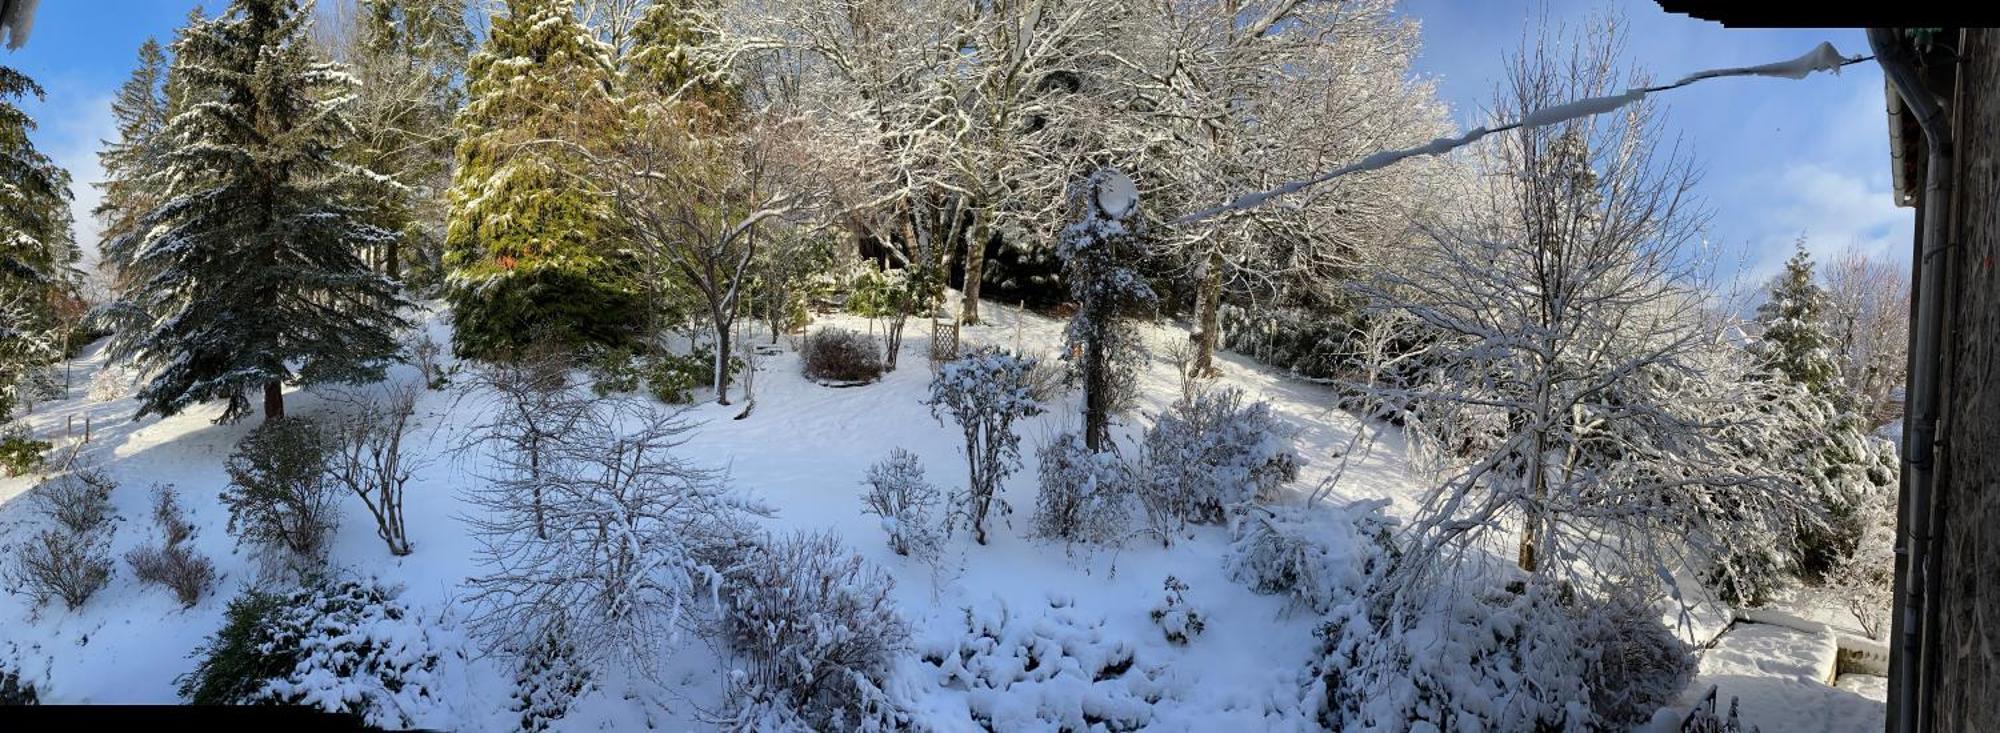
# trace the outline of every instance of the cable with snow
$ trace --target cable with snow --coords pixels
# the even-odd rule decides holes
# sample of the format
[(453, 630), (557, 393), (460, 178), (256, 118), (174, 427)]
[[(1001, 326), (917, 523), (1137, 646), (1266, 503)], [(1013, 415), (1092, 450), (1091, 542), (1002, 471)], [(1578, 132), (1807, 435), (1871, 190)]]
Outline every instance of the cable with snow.
[(1440, 155), (1473, 142), (1489, 134), (1520, 128), (1533, 128), (1613, 111), (1644, 98), (1648, 94), (1672, 89), (1710, 78), (1741, 76), (1762, 76), (1802, 79), (1816, 71), (1838, 72), (1841, 67), (1871, 59), (1865, 56), (1843, 57), (1829, 42), (1822, 42), (1810, 51), (1794, 59), (1755, 66), (1714, 69), (1696, 72), (1667, 85), (1631, 89), (1621, 94), (1589, 98), (1534, 111), (1513, 123), (1494, 128), (1477, 127), (1460, 136), (1437, 138), (1423, 145), (1374, 153), (1358, 161), (1309, 178), (1289, 182), (1265, 191), (1245, 194), (1228, 203), (1180, 217), (1175, 223), (1185, 224), (1198, 222), (1232, 212), (1258, 207), (1277, 197), (1293, 193), (1347, 174), (1380, 169), (1404, 159), (1421, 155)]

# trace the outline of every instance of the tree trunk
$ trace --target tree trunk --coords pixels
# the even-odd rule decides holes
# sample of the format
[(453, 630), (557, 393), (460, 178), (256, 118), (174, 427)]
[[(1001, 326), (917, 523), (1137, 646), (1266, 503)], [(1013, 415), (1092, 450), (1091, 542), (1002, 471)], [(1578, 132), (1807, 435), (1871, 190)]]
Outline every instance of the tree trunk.
[(277, 380), (266, 381), (264, 388), (264, 403), (263, 408), (266, 422), (278, 420), (285, 417), (285, 408), (281, 381)]
[(1223, 264), (1221, 253), (1211, 252), (1206, 263), (1202, 267), (1198, 292), (1197, 323), (1195, 332), (1191, 335), (1196, 351), (1192, 363), (1189, 368), (1190, 376), (1211, 377), (1217, 373), (1213, 365), (1213, 358), (1219, 341), (1219, 310), (1222, 292), (1222, 274)]
[[(1085, 341), (1082, 367), (1085, 393), (1084, 436), (1087, 448), (1094, 453), (1107, 450), (1109, 442), (1109, 422), (1111, 377), (1107, 351), (1102, 334), (1094, 334)], [(1092, 314), (1101, 319), (1104, 314)]]
[(971, 239), (967, 244), (962, 294), (961, 322), (974, 325), (980, 321), (979, 306), (985, 251), (991, 237), (990, 219), (982, 214), (978, 223), (973, 227)]
[(726, 319), (719, 310), (714, 313), (715, 355), (713, 384), (717, 394), (717, 403), (721, 405), (730, 405), (728, 398), (729, 379), (728, 360), (730, 356), (731, 340), (730, 327)]

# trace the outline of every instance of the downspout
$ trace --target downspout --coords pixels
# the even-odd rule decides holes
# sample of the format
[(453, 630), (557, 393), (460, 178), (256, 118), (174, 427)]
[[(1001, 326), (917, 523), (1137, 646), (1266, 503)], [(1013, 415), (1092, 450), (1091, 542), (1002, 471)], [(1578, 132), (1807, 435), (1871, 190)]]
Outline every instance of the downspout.
[(1940, 102), (1924, 88), (1911, 61), (1910, 49), (1893, 29), (1870, 28), (1869, 42), (1886, 76), (1923, 131), (1928, 152), (1922, 208), (1921, 236), (1914, 246), (1919, 273), (1914, 329), (1915, 337), (1911, 347), (1901, 459), (1905, 482), (1904, 513), (1898, 520), (1899, 565), (1891, 641), (1892, 661), (1890, 730), (1911, 733), (1924, 730), (1932, 723), (1921, 708), (1931, 691), (1920, 689), (1921, 671), (1927, 666), (1922, 641), (1928, 624), (1930, 531), (1940, 387), (1941, 352), (1946, 265), (1946, 229), (1950, 209), (1952, 146), (1951, 133)]

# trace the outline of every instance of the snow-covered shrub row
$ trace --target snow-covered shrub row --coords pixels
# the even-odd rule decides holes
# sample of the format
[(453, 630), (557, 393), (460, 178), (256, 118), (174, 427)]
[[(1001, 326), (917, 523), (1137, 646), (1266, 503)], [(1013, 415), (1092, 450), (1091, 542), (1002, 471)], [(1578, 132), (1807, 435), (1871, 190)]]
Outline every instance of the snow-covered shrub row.
[(1185, 594), (1189, 589), (1188, 584), (1169, 574), (1163, 584), (1164, 596), (1150, 611), (1149, 615), (1156, 625), (1160, 626), (1166, 639), (1173, 644), (1186, 644), (1203, 632), (1206, 626), (1205, 615), (1186, 600)]
[(1296, 478), (1302, 459), (1290, 448), (1291, 431), (1275, 417), (1266, 401), (1243, 405), (1244, 392), (1234, 388), (1197, 391), (1192, 400), (1180, 401), (1160, 416), (1144, 436), (1140, 461), (1138, 490), (1151, 515), (1198, 523), (1221, 523), (1231, 508), (1255, 500), (1271, 500), (1280, 486)]
[(293, 417), (268, 421), (247, 435), (224, 465), (231, 481), (219, 498), (230, 509), (227, 530), (239, 543), (284, 552), (286, 561), (307, 569), (324, 560), (326, 540), (337, 522), (336, 487), (326, 473), (334, 449), (320, 425), (310, 419)]
[(224, 627), (205, 641), (196, 670), (177, 680), (180, 695), (193, 704), (271, 704), (312, 706), (326, 711), (357, 714), (371, 727), (411, 728), (436, 701), (439, 652), (434, 629), (394, 600), (395, 592), (370, 583), (327, 581), (281, 595), (250, 590), (230, 602)]
[(1335, 607), (1319, 633), (1323, 651), (1307, 696), (1321, 711), (1321, 723), (1334, 730), (1627, 730), (1644, 723), (1680, 692), (1693, 672), (1692, 651), (1665, 626), (1655, 609), (1627, 597), (1585, 598), (1538, 580), (1505, 588), (1444, 583), (1420, 599), (1391, 599), (1363, 596)]
[(1398, 556), (1389, 533), (1395, 522), (1383, 514), (1387, 499), (1336, 506), (1320, 504), (1301, 506), (1279, 504), (1247, 506), (1233, 516), (1230, 527), (1232, 540), (1224, 563), (1231, 577), (1259, 593), (1288, 595), (1295, 604), (1322, 614), (1362, 593)]
[(1154, 722), (1154, 706), (1167, 696), (1164, 667), (1138, 663), (1133, 643), (1108, 635), (1102, 618), (1086, 619), (1065, 599), (1051, 597), (1049, 606), (1018, 615), (998, 598), (964, 608), (964, 628), (918, 645), (920, 660), (936, 669), (938, 686), (962, 693), (973, 720), (988, 731), (1137, 731)]
[(1063, 433), (1038, 450), (1039, 472), (1037, 502), (1030, 532), (1037, 537), (1057, 540), (1114, 543), (1123, 535), (1125, 522), (1130, 515), (1130, 479), (1128, 467), (1111, 451), (1091, 453), (1078, 433)]
[(875, 731), (900, 729), (907, 716), (884, 689), (894, 659), (908, 648), (910, 631), (889, 597), (894, 584), (892, 577), (865, 562), (829, 534), (814, 533), (767, 539), (724, 575), (721, 633), (744, 664), (731, 675), (730, 690), (737, 725), (747, 730), (762, 729), (776, 719), (802, 721), (811, 730)]
[(864, 480), (863, 513), (879, 517), (892, 550), (899, 555), (928, 559), (936, 554), (942, 541), (941, 534), (931, 515), (939, 503), (941, 496), (937, 488), (927, 481), (919, 457), (898, 447), (886, 458), (870, 467)]
[(142, 582), (162, 585), (173, 591), (185, 609), (195, 606), (213, 583), (215, 572), (212, 562), (185, 544), (195, 533), (195, 526), (186, 516), (178, 501), (177, 493), (169, 485), (156, 485), (153, 490), (154, 507), (152, 515), (159, 537), (159, 543), (134, 548), (124, 556), (136, 578)]
[(59, 598), (69, 610), (77, 608), (108, 583), (114, 566), (108, 552), (113, 514), (110, 497), (117, 484), (98, 469), (82, 466), (40, 484), (30, 491), (30, 499), (38, 514), (57, 526), (43, 530), (17, 547), (8, 576), (14, 586), (27, 591), (38, 607)]
[(542, 631), (519, 657), (516, 668), (515, 685), (509, 710), (520, 716), (519, 731), (537, 733), (548, 729), (552, 722), (566, 716), (576, 698), (588, 691), (592, 684), (592, 671), (579, 660), (575, 646), (566, 628), (558, 625)]
[[(1001, 482), (1019, 467), (1019, 438), (1011, 426), (1017, 418), (1039, 415), (1043, 410), (1031, 395), (1029, 377), (1035, 366), (1031, 360), (985, 346), (942, 366), (933, 381), (926, 403), (941, 424), (948, 415), (963, 431), (969, 476), (966, 490), (952, 495), (952, 522), (965, 521), (979, 544), (986, 544), (987, 520)], [(1004, 515), (1009, 509), (1003, 499), (999, 508)]]
[(801, 348), (801, 357), (805, 376), (813, 380), (831, 383), (860, 383), (873, 381), (881, 376), (883, 361), (879, 345), (873, 337), (851, 329), (832, 327), (823, 327), (805, 338)]

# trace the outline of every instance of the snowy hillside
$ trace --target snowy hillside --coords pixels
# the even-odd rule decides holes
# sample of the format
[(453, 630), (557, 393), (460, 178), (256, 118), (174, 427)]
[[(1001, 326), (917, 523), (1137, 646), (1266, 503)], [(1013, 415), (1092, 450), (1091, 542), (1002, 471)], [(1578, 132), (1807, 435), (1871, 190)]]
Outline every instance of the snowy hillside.
[[(1299, 674), (1313, 650), (1313, 613), (1291, 613), (1283, 597), (1257, 595), (1225, 574), (1221, 559), (1228, 534), (1220, 527), (1197, 527), (1191, 537), (1163, 550), (1155, 542), (1134, 539), (1119, 549), (1071, 546), (1024, 538), (1035, 483), (1032, 450), (1076, 421), (1074, 405), (1058, 406), (1020, 426), (1028, 466), (1007, 481), (1003, 497), (1012, 506), (987, 547), (958, 532), (934, 567), (891, 553), (876, 517), (862, 514), (859, 496), (864, 471), (894, 447), (919, 455), (932, 481), (946, 488), (964, 480), (956, 427), (945, 427), (920, 402), (932, 378), (925, 361), (928, 338), (914, 327), (900, 367), (878, 383), (852, 388), (826, 387), (804, 380), (796, 353), (782, 340), (777, 354), (760, 360), (756, 377), (756, 407), (747, 419), (732, 419), (742, 410), (705, 402), (688, 416), (700, 422), (680, 456), (710, 467), (724, 468), (735, 485), (778, 509), (768, 523), (773, 530), (827, 529), (896, 578), (894, 601), (910, 621), (918, 650), (965, 636), (968, 612), (989, 621), (1008, 614), (1016, 626), (1051, 629), (1069, 650), (1084, 657), (1130, 653), (1130, 690), (1058, 678), (995, 700), (932, 682), (940, 671), (914, 658), (902, 670), (902, 683), (928, 709), (923, 718), (941, 730), (974, 729), (967, 707), (991, 708), (994, 722), (1032, 720), (1037, 706), (1079, 705), (1098, 697), (1160, 699), (1151, 727), (1156, 730), (1299, 729), (1311, 724), (1298, 709)], [(80, 436), (85, 415), (93, 427), (84, 457), (108, 470), (118, 483), (112, 556), (149, 540), (149, 485), (162, 482), (178, 488), (199, 529), (193, 543), (215, 559), (222, 579), (196, 607), (184, 611), (164, 589), (139, 584), (120, 561), (110, 584), (73, 613), (51, 603), (34, 619), (0, 626), (0, 646), (39, 684), (45, 703), (176, 703), (175, 677), (194, 668), (190, 653), (220, 625), (230, 597), (259, 576), (257, 559), (237, 550), (225, 526), (227, 511), (213, 498), (227, 481), (221, 464), (256, 419), (232, 425), (211, 424), (219, 408), (204, 406), (166, 420), (131, 421), (132, 400), (102, 398), (114, 375), (99, 376), (103, 355), (94, 347), (76, 362), (71, 398), (41, 406), (25, 420), (38, 436), (59, 435), (73, 421)], [(432, 459), (410, 483), (406, 511), (414, 552), (403, 558), (391, 557), (353, 496), (341, 496), (341, 521), (329, 553), (338, 573), (402, 586), (401, 601), (422, 616), (454, 621), (463, 579), (477, 572), (461, 492), (479, 476), (491, 474), (484, 452), (454, 451), (483, 396), (455, 388), (424, 393), (417, 409), (416, 450)], [(563, 730), (626, 729), (641, 719), (672, 729), (693, 723), (718, 701), (726, 663), (698, 640), (686, 640), (658, 685), (634, 679), (607, 679), (558, 727)], [(1282, 419), (1298, 428), (1297, 449), (1310, 462), (1291, 488), (1304, 492), (1340, 463), (1337, 458), (1363, 427), (1356, 419), (1331, 407), (1328, 388), (1296, 382), (1232, 357), (1221, 381), (1269, 401)], [(440, 708), (416, 718), (441, 728), (496, 729), (511, 724), (499, 702), (511, 693), (510, 666), (461, 633), (453, 635), (458, 655), (446, 655)], [(1348, 464), (1337, 488), (1337, 500), (1387, 498), (1407, 507), (1410, 487), (1394, 435), (1379, 435), (1374, 450)], [(1002, 310), (990, 325), (966, 328), (965, 341), (1054, 352), (1061, 323)], [(1168, 643), (1149, 615), (1169, 574), (1186, 583), (1185, 599), (1208, 618), (1206, 633), (1185, 647)], [(24, 543), (41, 522), (21, 496), (37, 483), (33, 476), (0, 480), (0, 542)], [(1177, 393), (1172, 367), (1152, 364), (1142, 377), (1144, 415), (1159, 410)], [(10, 619), (36, 617), (31, 600), (23, 594), (0, 596), (0, 615)], [(307, 415), (329, 408), (322, 395), (294, 394), (293, 415)], [(815, 326), (842, 325), (867, 330), (861, 318), (824, 316)], [(413, 367), (397, 367), (391, 380), (416, 380)], [(429, 325), (440, 342), (449, 340), (437, 317)], [(1179, 335), (1170, 329), (1149, 334), (1161, 343)]]

